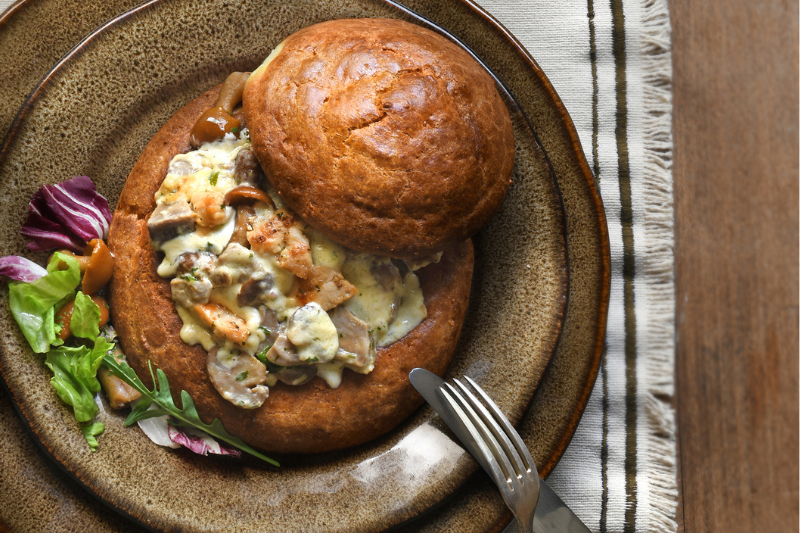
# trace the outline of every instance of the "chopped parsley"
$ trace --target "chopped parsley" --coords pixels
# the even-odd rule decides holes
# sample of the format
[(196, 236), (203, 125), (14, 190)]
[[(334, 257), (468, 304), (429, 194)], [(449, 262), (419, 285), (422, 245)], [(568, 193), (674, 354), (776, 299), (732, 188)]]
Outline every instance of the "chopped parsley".
[(236, 381), (242, 381), (248, 378), (248, 371), (244, 371), (235, 377)]
[(254, 356), (266, 365), (269, 372), (276, 372), (270, 367), (279, 367), (270, 362), (266, 356), (267, 352), (271, 349), (272, 345), (268, 345), (263, 351), (261, 351)]
[(209, 180), (212, 186), (216, 186), (220, 172), (218, 171), (214, 171), (209, 178)]
[[(282, 370), (284, 367), (281, 366), (273, 363), (272, 362), (267, 360), (265, 362), (268, 372), (272, 373), (276, 373)], [(262, 353), (266, 353), (267, 350), (266, 350)]]

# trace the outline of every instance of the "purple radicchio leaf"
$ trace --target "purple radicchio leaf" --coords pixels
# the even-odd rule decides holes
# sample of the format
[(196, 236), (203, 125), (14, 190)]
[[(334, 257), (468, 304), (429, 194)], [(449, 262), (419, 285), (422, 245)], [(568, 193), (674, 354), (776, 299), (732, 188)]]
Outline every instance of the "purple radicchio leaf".
[(228, 447), (221, 444), (204, 432), (191, 428), (178, 428), (169, 423), (168, 428), (169, 439), (174, 442), (182, 445), (194, 452), (203, 455), (213, 454), (226, 455), (241, 457), (241, 452), (237, 449)]
[(37, 280), (47, 274), (47, 270), (39, 265), (23, 257), (15, 256), (10, 256), (0, 257), (0, 275), (6, 276), (14, 280), (29, 283)]
[(94, 184), (91, 179), (85, 176), (79, 176), (58, 184), (42, 186), (33, 196), (29, 205), (28, 219), (21, 230), (21, 234), (31, 239), (27, 246), (32, 250), (39, 251), (65, 247), (77, 252), (82, 252), (87, 242), (95, 238), (106, 238), (111, 216), (107, 200), (97, 192)]

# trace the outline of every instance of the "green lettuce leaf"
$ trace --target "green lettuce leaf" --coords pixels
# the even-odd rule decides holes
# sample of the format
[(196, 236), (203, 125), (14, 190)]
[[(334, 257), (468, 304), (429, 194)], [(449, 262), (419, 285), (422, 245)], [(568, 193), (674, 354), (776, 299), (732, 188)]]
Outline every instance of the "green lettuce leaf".
[[(278, 462), (266, 456), (245, 444), (242, 440), (229, 434), (218, 419), (214, 419), (211, 424), (206, 424), (201, 420), (191, 397), (186, 391), (181, 391), (181, 398), (182, 408), (178, 408), (174, 402), (167, 378), (163, 370), (157, 368), (155, 376), (150, 366), (151, 375), (154, 385), (153, 390), (148, 389), (146, 385), (140, 380), (133, 369), (124, 362), (118, 362), (111, 354), (107, 354), (104, 360), (105, 366), (116, 376), (142, 394), (141, 398), (124, 423), (127, 426), (144, 419), (166, 415), (171, 416), (173, 425), (198, 429), (217, 439), (227, 443), (237, 448), (276, 466), (280, 466)], [(158, 408), (148, 409), (154, 402)]]
[(74, 306), (70, 322), (70, 329), (73, 336), (90, 339), (96, 339), (99, 335), (99, 325), (101, 314), (100, 308), (91, 298), (80, 291), (78, 291), (75, 297)]
[[(55, 309), (71, 298), (80, 281), (80, 273), (78, 263), (73, 257), (56, 252), (47, 267), (48, 274), (30, 283), (13, 282), (9, 284), (9, 305), (15, 319), (34, 352), (39, 353), (46, 353), (52, 344), (58, 346), (62, 343), (56, 336), (59, 329), (54, 321)], [(62, 262), (67, 265), (67, 270), (59, 270), (58, 265)]]
[(94, 347), (83, 346), (73, 347), (61, 346), (48, 352), (45, 363), (54, 373), (51, 383), (60, 398), (67, 404), (73, 407), (75, 417), (78, 422), (90, 422), (99, 410), (94, 401), (94, 395), (100, 391), (101, 386), (96, 377), (97, 370), (102, 363), (104, 356), (115, 346), (99, 336), (95, 341)]
[(81, 427), (84, 436), (91, 449), (92, 453), (96, 451), (99, 445), (97, 441), (96, 436), (104, 432), (104, 424), (96, 422)]

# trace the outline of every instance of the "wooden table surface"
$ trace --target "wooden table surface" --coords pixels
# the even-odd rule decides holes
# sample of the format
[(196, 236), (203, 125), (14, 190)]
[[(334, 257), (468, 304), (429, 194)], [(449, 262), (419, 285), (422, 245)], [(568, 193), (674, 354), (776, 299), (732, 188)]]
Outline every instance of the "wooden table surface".
[(674, 83), (674, 162), (677, 355), (676, 397), (681, 504), (678, 510), (679, 532), (798, 532), (798, 2), (789, 0), (671, 0)]

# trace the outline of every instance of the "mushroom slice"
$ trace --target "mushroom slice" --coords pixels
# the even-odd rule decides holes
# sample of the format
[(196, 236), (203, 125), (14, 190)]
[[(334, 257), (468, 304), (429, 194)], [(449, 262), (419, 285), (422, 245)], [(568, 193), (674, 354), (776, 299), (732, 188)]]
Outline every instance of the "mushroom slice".
[[(258, 187), (264, 176), (257, 158), (251, 149), (241, 149), (236, 156), (234, 170), (234, 177), (237, 183), (241, 185), (248, 185), (254, 187)], [(273, 204), (270, 199), (269, 204)]]
[(378, 283), (387, 291), (394, 292), (398, 292), (397, 288), (402, 286), (402, 278), (399, 269), (389, 258), (382, 260), (377, 259), (370, 267), (370, 272)]
[(285, 367), (276, 372), (275, 375), (280, 381), (289, 385), (296, 386), (304, 384), (312, 380), (317, 375), (317, 367), (314, 365), (304, 365), (300, 366)]
[(217, 346), (208, 351), (207, 368), (211, 381), (216, 389), (224, 399), (239, 407), (251, 409), (260, 407), (269, 395), (269, 388), (265, 385), (267, 373), (266, 367), (250, 354), (239, 352), (233, 352), (225, 356), (223, 361), (218, 356), (220, 351)]
[(179, 305), (190, 310), (194, 305), (201, 304), (208, 304), (213, 286), (208, 279), (202, 278), (182, 277), (171, 279), (170, 284), (172, 299)]
[(219, 257), (217, 261), (217, 267), (214, 273), (220, 275), (229, 277), (232, 283), (242, 283), (254, 275), (257, 269), (257, 265), (253, 258), (253, 254), (248, 248), (237, 243), (230, 243)]
[(266, 357), (269, 361), (277, 365), (284, 366), (292, 366), (302, 364), (296, 349), (289, 341), (285, 334), (281, 333), (277, 338), (267, 352)]
[(195, 218), (190, 206), (185, 202), (167, 203), (158, 204), (148, 220), (148, 229), (151, 241), (159, 246), (165, 242), (170, 240), (178, 236), (193, 232), (196, 226)]
[(252, 278), (243, 283), (237, 296), (237, 303), (240, 307), (249, 306), (255, 306), (270, 299), (270, 291), (274, 286), (274, 281), (273, 276), (269, 273), (265, 273), (261, 279)]
[(286, 337), (296, 348), (299, 359), (304, 363), (326, 363), (333, 359), (339, 347), (337, 331), (329, 316), (318, 303), (311, 302), (296, 310), (288, 320), (286, 328)]
[(261, 316), (261, 323), (259, 329), (265, 334), (264, 346), (259, 345), (259, 352), (274, 344), (280, 334), (283, 330), (283, 325), (278, 320), (276, 312), (265, 306), (259, 306), (259, 312)]
[(410, 271), (414, 272), (431, 264), (437, 264), (440, 262), (443, 252), (438, 252), (438, 253), (425, 257), (413, 260), (405, 260), (405, 264)]
[(343, 306), (338, 306), (330, 313), (331, 319), (338, 332), (339, 349), (336, 354), (334, 360), (359, 373), (366, 374), (372, 371), (374, 367), (374, 351), (370, 340), (367, 323), (358, 318)]

